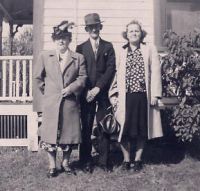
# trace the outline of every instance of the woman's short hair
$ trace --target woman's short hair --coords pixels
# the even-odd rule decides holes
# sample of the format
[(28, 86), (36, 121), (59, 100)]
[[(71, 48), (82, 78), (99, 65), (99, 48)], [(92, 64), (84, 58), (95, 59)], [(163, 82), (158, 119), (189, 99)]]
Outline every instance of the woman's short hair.
[(143, 43), (145, 43), (143, 41), (147, 34), (147, 33), (142, 27), (141, 23), (140, 22), (136, 20), (133, 20), (127, 24), (126, 27), (126, 31), (123, 31), (122, 34), (123, 38), (127, 40), (128, 42), (129, 40), (127, 36), (127, 33), (129, 25), (135, 24), (139, 26), (141, 33), (141, 37), (140, 42)]

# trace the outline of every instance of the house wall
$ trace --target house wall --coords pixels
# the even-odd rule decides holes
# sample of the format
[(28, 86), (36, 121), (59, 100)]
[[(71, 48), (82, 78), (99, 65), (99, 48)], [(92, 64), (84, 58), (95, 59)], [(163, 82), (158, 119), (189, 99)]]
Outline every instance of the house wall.
[[(74, 28), (72, 42), (70, 46), (72, 50), (75, 50), (76, 45), (84, 41), (88, 38), (88, 34), (84, 31), (84, 16), (89, 13), (96, 12), (100, 14), (101, 20), (105, 22), (103, 22), (103, 29), (101, 32), (101, 37), (104, 39), (113, 43), (116, 52), (118, 54), (119, 46), (126, 41), (122, 38), (121, 34), (125, 29), (126, 24), (135, 19), (139, 20), (148, 34), (146, 38), (146, 42), (150, 42), (154, 41), (154, 14), (155, 0), (61, 0), (57, 1), (53, 0), (34, 0), (34, 57), (33, 68), (38, 55), (41, 50), (49, 50), (54, 48), (54, 45), (51, 39), (52, 28), (63, 20), (67, 20), (75, 22), (77, 27)], [(42, 100), (43, 96), (37, 90), (37, 88), (35, 88), (35, 84), (33, 84), (33, 98), (33, 107), (34, 111), (41, 111), (42, 107)]]
[(105, 22), (103, 22), (103, 29), (101, 32), (101, 37), (107, 40), (112, 42), (117, 49), (119, 44), (125, 42), (121, 35), (122, 31), (125, 29), (125, 25), (133, 19), (138, 19), (142, 23), (144, 28), (148, 33), (146, 40), (148, 42), (154, 41), (153, 6), (153, 0), (89, 0), (61, 0), (57, 1), (53, 0), (44, 0), (44, 9), (43, 32), (43, 49), (48, 50), (53, 48), (53, 44), (51, 39), (52, 27), (58, 24), (63, 20), (67, 20), (75, 22), (77, 26), (74, 30), (73, 39), (71, 46), (72, 49), (75, 49), (76, 45), (86, 40), (88, 36), (84, 29), (84, 16), (89, 13), (96, 12), (100, 14), (101, 20)]

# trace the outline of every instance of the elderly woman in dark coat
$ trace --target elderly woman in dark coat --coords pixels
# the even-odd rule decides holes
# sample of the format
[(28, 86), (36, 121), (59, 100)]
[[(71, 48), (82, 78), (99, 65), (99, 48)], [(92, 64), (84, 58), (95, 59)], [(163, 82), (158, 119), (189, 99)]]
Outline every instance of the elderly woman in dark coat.
[(158, 101), (162, 94), (160, 64), (155, 46), (149, 44), (148, 46), (143, 40), (146, 34), (141, 25), (138, 21), (133, 20), (126, 26), (126, 30), (123, 34), (128, 43), (121, 49), (117, 67), (116, 78), (111, 88), (110, 93), (111, 102), (118, 105), (116, 116), (117, 119), (121, 125), (121, 129), (118, 141), (121, 142), (121, 148), (124, 158), (122, 169), (126, 170), (130, 170), (130, 143), (132, 139), (136, 139), (136, 148), (135, 159), (133, 169), (137, 171), (142, 169), (142, 155), (146, 140), (163, 136), (160, 116), (160, 112), (156, 106)]
[(72, 33), (68, 30), (72, 27), (73, 23), (68, 23), (68, 21), (63, 21), (60, 25), (54, 27), (54, 31), (52, 34), (52, 38), (55, 44), (56, 48), (55, 50), (47, 51), (42, 52), (34, 69), (34, 80), (36, 80), (38, 87), (44, 95), (43, 106), (43, 115), (42, 126), (40, 131), (41, 139), (41, 147), (47, 151), (49, 159), (49, 170), (47, 176), (49, 177), (53, 177), (57, 175), (56, 164), (56, 150), (60, 147), (63, 151), (63, 160), (61, 166), (62, 169), (70, 175), (73, 171), (69, 163), (69, 160), (73, 145), (79, 144), (81, 140), (80, 114), (79, 113), (79, 96), (85, 85), (86, 77), (86, 71), (84, 59), (81, 54), (71, 51), (68, 47), (71, 41)]

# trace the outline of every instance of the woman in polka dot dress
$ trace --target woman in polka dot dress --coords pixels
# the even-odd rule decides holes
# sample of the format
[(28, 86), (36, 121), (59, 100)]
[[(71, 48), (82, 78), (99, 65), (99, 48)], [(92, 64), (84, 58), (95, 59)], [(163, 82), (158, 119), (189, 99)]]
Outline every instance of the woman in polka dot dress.
[(118, 141), (121, 142), (121, 148), (124, 158), (122, 165), (122, 170), (129, 170), (131, 165), (130, 160), (130, 144), (133, 138), (136, 140), (136, 148), (135, 159), (133, 167), (135, 171), (141, 170), (143, 166), (142, 159), (142, 155), (146, 140), (162, 136), (162, 128), (161, 124), (160, 113), (157, 107), (157, 103), (162, 94), (160, 64), (157, 52), (154, 46), (149, 46), (143, 41), (146, 34), (139, 22), (134, 20), (129, 23), (126, 27), (126, 31), (123, 33), (123, 37), (129, 42), (121, 49), (117, 70), (116, 77), (110, 90), (110, 97), (111, 103), (118, 106), (116, 114), (117, 119), (121, 125), (121, 130)]

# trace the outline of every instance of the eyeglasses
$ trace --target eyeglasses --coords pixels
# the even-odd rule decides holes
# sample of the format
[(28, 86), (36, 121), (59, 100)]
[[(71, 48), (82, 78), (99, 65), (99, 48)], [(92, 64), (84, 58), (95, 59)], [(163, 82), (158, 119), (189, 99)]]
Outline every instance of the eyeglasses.
[(87, 29), (92, 31), (93, 29), (100, 30), (101, 29), (101, 25), (99, 24), (95, 24), (91, 25), (87, 25), (86, 27)]

